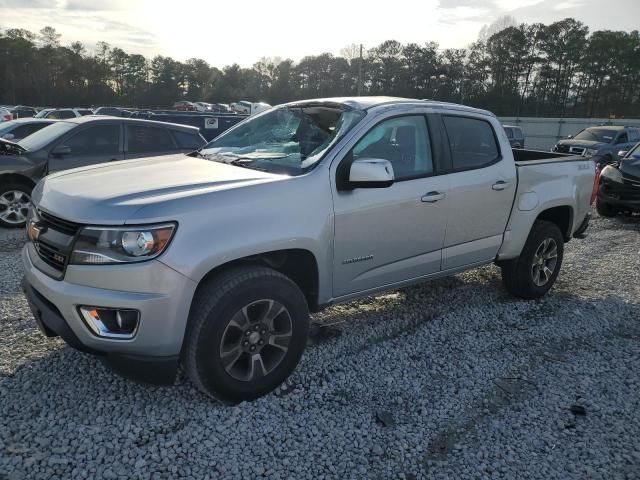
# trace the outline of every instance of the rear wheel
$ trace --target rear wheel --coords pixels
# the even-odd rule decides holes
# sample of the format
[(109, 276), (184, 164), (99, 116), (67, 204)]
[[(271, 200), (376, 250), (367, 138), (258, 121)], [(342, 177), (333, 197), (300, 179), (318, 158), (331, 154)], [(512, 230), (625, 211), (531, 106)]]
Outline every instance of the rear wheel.
[(285, 381), (297, 365), (305, 347), (308, 330), (309, 314), (305, 297), (296, 284), (287, 277), (274, 270), (264, 267), (250, 266), (232, 269), (208, 281), (199, 288), (192, 306), (183, 352), (183, 361), (186, 370), (193, 383), (204, 392), (226, 403), (236, 403), (257, 398), (269, 392)]
[(553, 223), (546, 221), (536, 221), (531, 231), (520, 256), (515, 259), (504, 262), (501, 266), (503, 283), (508, 292), (516, 296), (527, 299), (538, 298), (546, 294), (553, 285), (559, 273), (563, 257), (564, 241), (559, 227)]
[(599, 197), (596, 200), (596, 210), (600, 216), (605, 217), (612, 217), (616, 216), (618, 212), (616, 208), (612, 205), (608, 203), (603, 201)]
[(11, 183), (0, 187), (0, 226), (14, 228), (22, 227), (25, 225), (28, 212), (31, 205), (31, 187), (21, 183)]

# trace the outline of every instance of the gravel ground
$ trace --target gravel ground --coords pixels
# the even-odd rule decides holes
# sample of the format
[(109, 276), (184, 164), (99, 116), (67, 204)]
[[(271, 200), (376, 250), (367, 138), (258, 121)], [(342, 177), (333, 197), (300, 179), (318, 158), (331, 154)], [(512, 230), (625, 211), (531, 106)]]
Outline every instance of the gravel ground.
[(640, 219), (595, 219), (585, 239), (568, 243), (562, 273), (552, 293), (540, 301), (515, 300), (503, 292), (497, 267), (480, 268), (451, 278), (331, 308), (314, 319), (317, 324), (337, 324), (317, 330), (295, 376), (277, 392), (252, 403), (227, 408), (210, 402), (183, 379), (177, 386), (159, 388), (130, 383), (107, 371), (98, 360), (65, 347), (61, 341), (40, 336), (20, 291), (19, 234), (4, 232), (0, 238), (0, 459), (0, 479), (165, 478), (373, 478), (640, 479)]

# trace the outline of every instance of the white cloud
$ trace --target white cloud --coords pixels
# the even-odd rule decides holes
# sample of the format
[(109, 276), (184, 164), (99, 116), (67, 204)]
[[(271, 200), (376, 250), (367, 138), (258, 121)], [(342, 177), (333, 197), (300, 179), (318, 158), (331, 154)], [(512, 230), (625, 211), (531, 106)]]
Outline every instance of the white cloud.
[(517, 10), (521, 8), (529, 7), (543, 2), (545, 0), (496, 0), (495, 5), (502, 10), (506, 11), (510, 11)]
[(584, 2), (577, 0), (568, 0), (570, 1), (566, 1), (555, 4), (552, 8), (556, 11), (560, 11), (575, 8), (582, 6)]

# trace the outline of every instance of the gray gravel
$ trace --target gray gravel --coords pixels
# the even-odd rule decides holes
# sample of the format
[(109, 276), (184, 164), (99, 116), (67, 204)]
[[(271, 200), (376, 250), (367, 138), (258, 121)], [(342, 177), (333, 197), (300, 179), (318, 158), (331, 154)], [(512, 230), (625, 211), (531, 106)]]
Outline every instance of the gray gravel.
[(210, 402), (184, 380), (174, 387), (157, 388), (131, 383), (107, 371), (98, 360), (65, 347), (61, 341), (46, 339), (37, 332), (19, 288), (19, 237), (5, 232), (0, 238), (0, 337), (0, 479), (106, 478), (389, 478), (640, 479), (640, 219), (594, 220), (585, 240), (569, 242), (560, 279), (550, 295), (538, 301), (513, 300), (501, 289), (498, 268), (486, 267), (434, 283), (408, 288), (333, 308), (313, 318), (319, 324), (335, 324), (328, 335), (317, 335), (292, 381), (273, 394), (252, 403), (226, 408)]

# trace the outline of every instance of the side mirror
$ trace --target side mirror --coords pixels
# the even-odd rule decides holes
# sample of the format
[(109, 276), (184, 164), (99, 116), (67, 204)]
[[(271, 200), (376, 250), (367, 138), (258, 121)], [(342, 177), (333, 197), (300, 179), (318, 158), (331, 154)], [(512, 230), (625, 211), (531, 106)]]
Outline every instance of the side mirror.
[(622, 158), (626, 156), (628, 152), (627, 150), (619, 150), (617, 154), (619, 158)]
[(2, 136), (3, 139), (9, 140), (13, 140), (15, 137), (15, 135), (11, 133), (7, 133)]
[(394, 173), (392, 164), (388, 160), (372, 158), (357, 158), (351, 165), (349, 175), (349, 185), (354, 188), (385, 188), (391, 186), (394, 181)]
[(568, 135), (567, 137), (568, 139), (572, 139), (573, 137), (573, 135)]
[(71, 154), (71, 147), (64, 145), (57, 145), (51, 152), (52, 155), (61, 156), (63, 156)]

